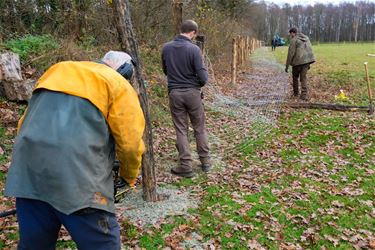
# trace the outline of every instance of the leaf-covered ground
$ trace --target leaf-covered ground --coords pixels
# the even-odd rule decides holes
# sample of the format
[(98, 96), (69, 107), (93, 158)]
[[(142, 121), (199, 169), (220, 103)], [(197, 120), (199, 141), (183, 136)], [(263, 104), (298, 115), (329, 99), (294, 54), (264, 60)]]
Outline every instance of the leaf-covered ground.
[[(176, 150), (174, 144), (174, 133), (168, 111), (166, 89), (161, 85), (150, 81), (151, 102), (155, 139), (155, 147), (159, 185), (170, 183), (184, 190), (189, 190), (200, 203), (197, 208), (184, 215), (166, 218), (159, 224), (145, 228), (138, 228), (124, 218), (120, 217), (122, 239), (125, 249), (295, 249), (375, 249), (375, 210), (374, 206), (375, 174), (375, 125), (374, 118), (364, 113), (349, 113), (314, 110), (293, 110), (283, 108), (277, 123), (267, 129), (266, 133), (261, 133), (250, 125), (241, 134), (237, 127), (239, 123), (243, 129), (241, 119), (211, 109), (207, 109), (207, 119), (214, 164), (214, 170), (207, 175), (201, 174), (192, 179), (180, 179), (169, 174), (169, 168), (176, 164)], [(9, 157), (15, 132), (15, 125), (20, 107), (0, 100), (1, 123), (0, 132), (0, 188), (3, 189), (3, 184), (9, 164)], [(10, 217), (5, 220), (0, 220), (0, 249), (12, 248), (17, 242), (17, 225), (14, 217)], [(58, 244), (60, 250), (75, 247), (63, 231)], [(12, 200), (1, 197), (1, 210), (12, 208)], [(246, 86), (240, 84), (235, 87), (243, 92)], [(225, 148), (236, 148), (229, 155)], [(229, 92), (236, 94), (236, 88)], [(194, 167), (198, 171), (197, 162)]]
[[(169, 169), (160, 169), (163, 182), (175, 182), (179, 188), (189, 188), (201, 198), (200, 208), (192, 209), (188, 215), (170, 218), (162, 224), (129, 238), (137, 246), (149, 249), (169, 247), (173, 249), (263, 249), (375, 249), (374, 229), (375, 225), (374, 193), (375, 187), (375, 118), (364, 113), (348, 113), (318, 110), (295, 110), (283, 109), (278, 121), (273, 128), (266, 127), (266, 132), (259, 130), (259, 126), (244, 128), (240, 118), (235, 119), (230, 115), (208, 110), (208, 125), (212, 140), (218, 138), (221, 144), (214, 143), (213, 152), (223, 157), (212, 173), (206, 176), (202, 174), (192, 180), (182, 180), (176, 183), (176, 178), (166, 174)], [(319, 102), (333, 101), (333, 94), (324, 92), (324, 77), (314, 75), (310, 84), (318, 89), (312, 88), (312, 100)], [(173, 130), (158, 128), (162, 131), (159, 146), (169, 152), (174, 152), (173, 141)], [(245, 82), (230, 90), (231, 95), (241, 95), (255, 87), (253, 82)], [(163, 161), (158, 165), (165, 166), (166, 159), (171, 161), (167, 164), (177, 164), (171, 160), (176, 156), (159, 152)], [(236, 145), (237, 151), (226, 154), (225, 149)], [(251, 70), (252, 75), (262, 74), (261, 70)], [(229, 137), (227, 131), (237, 131)], [(240, 123), (242, 132), (237, 128)], [(318, 62), (316, 67), (322, 67)]]

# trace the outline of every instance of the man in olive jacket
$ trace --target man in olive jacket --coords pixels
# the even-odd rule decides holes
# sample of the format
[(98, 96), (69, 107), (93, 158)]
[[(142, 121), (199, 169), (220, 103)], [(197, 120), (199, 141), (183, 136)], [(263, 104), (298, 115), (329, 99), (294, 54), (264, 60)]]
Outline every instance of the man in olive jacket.
[(285, 72), (288, 72), (289, 65), (293, 66), (292, 70), (293, 80), (293, 95), (298, 97), (299, 93), (298, 79), (300, 79), (301, 85), (301, 93), (300, 98), (303, 100), (308, 100), (307, 74), (307, 72), (310, 68), (310, 64), (314, 63), (315, 61), (311, 43), (308, 37), (301, 33), (297, 33), (297, 28), (292, 28), (289, 30), (290, 38), (291, 36), (290, 45), (288, 51), (288, 56), (286, 62)]
[(120, 162), (119, 173), (129, 185), (134, 185), (141, 163), (142, 154), (145, 148), (142, 139), (145, 123), (137, 94), (126, 78), (130, 79), (133, 70), (130, 56), (124, 52), (110, 51), (103, 57), (102, 62), (94, 62), (82, 61), (78, 62), (68, 61), (58, 63), (49, 68), (38, 81), (27, 109), (19, 124), (19, 132), (14, 145), (11, 165), (8, 174), (4, 195), (15, 197), (20, 239), (18, 245), (18, 249), (55, 249), (56, 242), (62, 224), (67, 229), (79, 249), (120, 249), (120, 229), (115, 217), (114, 192), (112, 169), (115, 153)]

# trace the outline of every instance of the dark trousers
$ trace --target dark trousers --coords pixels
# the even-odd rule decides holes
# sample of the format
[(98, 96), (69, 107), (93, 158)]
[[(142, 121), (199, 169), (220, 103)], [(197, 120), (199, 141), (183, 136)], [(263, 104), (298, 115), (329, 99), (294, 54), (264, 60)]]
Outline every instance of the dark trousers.
[(179, 154), (179, 167), (187, 171), (191, 171), (192, 164), (192, 160), (188, 138), (188, 129), (189, 121), (189, 117), (193, 128), (197, 146), (197, 150), (201, 163), (205, 164), (210, 162), (209, 155), (208, 139), (206, 130), (204, 109), (200, 90), (191, 88), (189, 89), (175, 89), (170, 91), (169, 96), (169, 103), (172, 117), (176, 133), (177, 142), (176, 144)]
[(293, 66), (292, 70), (293, 80), (293, 93), (296, 97), (299, 93), (299, 80), (301, 83), (301, 97), (307, 97), (308, 92), (307, 79), (307, 73), (310, 68), (310, 64), (305, 64), (303, 65)]
[(56, 241), (62, 224), (68, 230), (73, 240), (79, 249), (85, 249), (89, 250), (93, 249), (102, 250), (112, 249), (116, 250), (120, 249), (120, 229), (116, 219), (115, 215), (98, 209), (84, 209), (70, 215), (63, 214), (47, 203), (38, 200), (18, 198), (16, 200), (16, 207), (20, 239), (18, 245), (19, 250), (28, 249), (32, 250), (40, 249), (47, 250), (56, 248)]

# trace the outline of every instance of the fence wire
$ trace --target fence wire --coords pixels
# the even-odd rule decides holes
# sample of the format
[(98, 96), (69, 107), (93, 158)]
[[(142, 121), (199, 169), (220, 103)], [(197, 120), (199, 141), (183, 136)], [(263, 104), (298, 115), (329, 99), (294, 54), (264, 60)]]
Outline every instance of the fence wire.
[(205, 57), (211, 80), (205, 88), (205, 93), (208, 97), (205, 102), (206, 106), (213, 111), (222, 113), (235, 119), (236, 126), (232, 126), (225, 130), (224, 135), (221, 135), (221, 140), (230, 142), (237, 141), (239, 143), (234, 143), (226, 147), (225, 153), (230, 155), (234, 151), (251, 151), (257, 141), (265, 137), (275, 126), (280, 113), (282, 103), (287, 99), (289, 90), (288, 75), (283, 72), (283, 66), (278, 63), (270, 51), (266, 47), (258, 48), (250, 57), (251, 71), (244, 74), (245, 81), (241, 85), (237, 86), (238, 90), (234, 96), (229, 96), (224, 94), (217, 85), (215, 74), (210, 60), (208, 56)]

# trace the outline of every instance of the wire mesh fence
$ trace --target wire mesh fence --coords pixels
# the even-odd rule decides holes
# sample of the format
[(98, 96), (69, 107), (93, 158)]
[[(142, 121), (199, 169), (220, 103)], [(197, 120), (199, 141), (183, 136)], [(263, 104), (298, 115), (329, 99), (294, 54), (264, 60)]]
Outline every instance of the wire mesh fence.
[(211, 81), (205, 88), (205, 93), (208, 97), (205, 103), (210, 110), (224, 114), (235, 120), (235, 126), (231, 126), (224, 130), (222, 137), (221, 135), (222, 140), (230, 142), (236, 141), (237, 142), (227, 145), (225, 153), (230, 155), (234, 151), (244, 151), (251, 150), (256, 141), (260, 140), (266, 136), (275, 126), (280, 113), (282, 104), (288, 96), (288, 75), (283, 72), (283, 66), (277, 62), (273, 55), (269, 52), (267, 48), (263, 47), (257, 50), (251, 56), (251, 72), (244, 73), (245, 82), (235, 87), (239, 90), (233, 96), (229, 96), (223, 93), (217, 85), (215, 74), (208, 56), (205, 57), (210, 74)]

